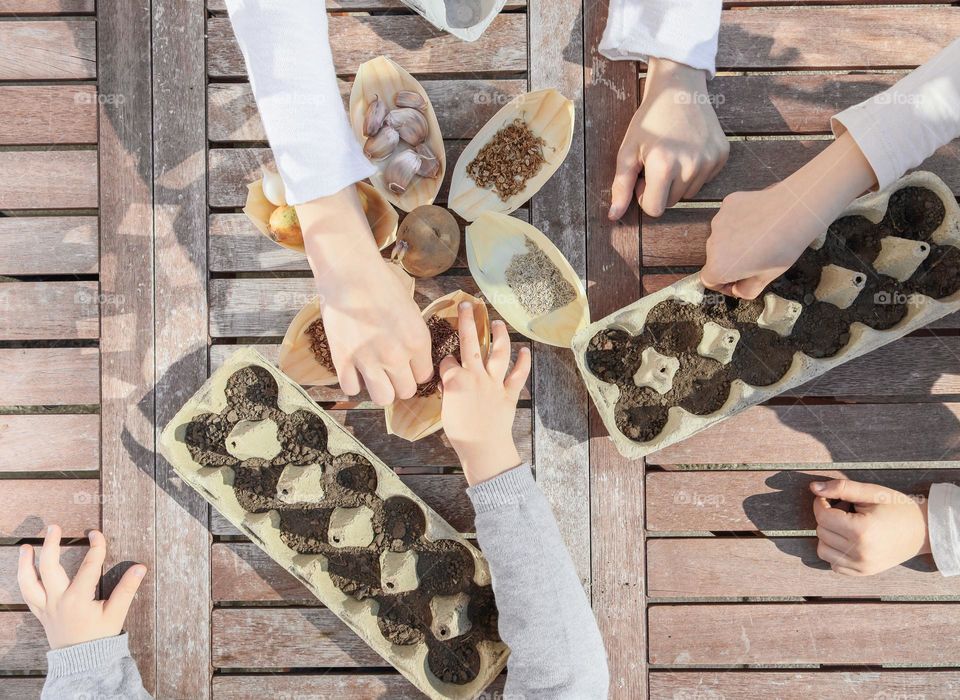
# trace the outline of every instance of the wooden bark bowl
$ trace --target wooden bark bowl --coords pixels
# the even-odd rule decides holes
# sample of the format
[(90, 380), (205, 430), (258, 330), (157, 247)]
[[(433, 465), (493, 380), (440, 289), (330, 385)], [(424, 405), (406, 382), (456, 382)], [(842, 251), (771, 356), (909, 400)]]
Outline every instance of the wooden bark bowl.
[(368, 105), (375, 97), (386, 102), (388, 110), (394, 108), (396, 94), (401, 91), (417, 92), (423, 99), (426, 105), (423, 111), (429, 130), (425, 143), (439, 160), (440, 168), (437, 177), (429, 178), (416, 176), (404, 193), (399, 195), (389, 189), (383, 175), (383, 170), (395, 154), (411, 147), (401, 141), (392, 157), (376, 163), (378, 170), (370, 179), (374, 186), (386, 200), (406, 213), (424, 204), (432, 204), (438, 193), (446, 171), (446, 159), (443, 140), (438, 120), (428, 96), (419, 82), (400, 66), (385, 56), (380, 56), (364, 63), (359, 66), (350, 95), (349, 112), (351, 125), (358, 140), (362, 146), (367, 138), (363, 134), (363, 125)]
[[(517, 96), (495, 114), (468, 144), (456, 163), (450, 184), (449, 207), (467, 221), (474, 221), (484, 212), (496, 212), (508, 214), (521, 206), (541, 189), (565, 159), (572, 141), (574, 122), (574, 103), (555, 89), (545, 89)], [(526, 182), (524, 189), (503, 201), (494, 190), (479, 187), (466, 172), (467, 166), (475, 159), (481, 148), (491, 141), (495, 134), (518, 118), (524, 120), (533, 133), (544, 140), (543, 154), (545, 161), (538, 173)]]
[[(385, 419), (387, 432), (412, 442), (417, 441), (434, 433), (442, 428), (441, 415), (442, 396), (440, 387), (428, 396), (415, 395), (409, 399), (396, 401), (385, 408)], [(472, 302), (474, 307), (474, 316), (478, 332), (481, 355), (485, 359), (489, 353), (491, 328), (487, 308), (483, 301), (459, 290), (439, 298), (424, 309), (422, 314), (425, 321), (435, 315), (447, 321), (455, 330), (459, 330), (458, 307), (461, 302), (468, 301)]]
[[(818, 358), (797, 350), (792, 354), (792, 363), (778, 380), (766, 386), (749, 384), (738, 378), (731, 379), (729, 394), (721, 407), (709, 414), (696, 415), (677, 405), (669, 406), (665, 424), (657, 435), (646, 441), (633, 440), (620, 431), (616, 421), (616, 412), (622, 389), (617, 384), (601, 380), (588, 368), (586, 356), (590, 342), (601, 330), (622, 331), (634, 337), (643, 332), (648, 313), (661, 302), (674, 300), (698, 306), (709, 292), (700, 284), (699, 275), (694, 274), (615, 312), (578, 332), (572, 345), (578, 367), (608, 431), (618, 450), (627, 458), (636, 459), (675, 443), (728, 417), (810, 380), (835, 367), (880, 347), (960, 309), (960, 289), (938, 299), (919, 293), (912, 294), (916, 298), (902, 303), (906, 310), (900, 320), (885, 329), (874, 329), (855, 319), (850, 324), (847, 339), (834, 354)], [(960, 248), (960, 209), (950, 189), (935, 175), (925, 172), (915, 172), (903, 178), (884, 191), (868, 195), (855, 201), (840, 217), (861, 216), (873, 225), (879, 224), (887, 213), (889, 201), (898, 191), (908, 187), (926, 190), (942, 201), (944, 212), (943, 220), (926, 238), (943, 247)], [(797, 320), (793, 302), (786, 303), (768, 291), (765, 300), (766, 326), (788, 338)], [(865, 301), (876, 305), (889, 304), (880, 293)], [(825, 283), (837, 286), (835, 274), (826, 276)], [(825, 243), (823, 238), (815, 242), (811, 249), (820, 250)], [(859, 285), (855, 274), (848, 283), (852, 290)], [(816, 301), (837, 308), (832, 301)], [(799, 315), (802, 322), (806, 309), (805, 304)]]
[[(488, 212), (480, 215), (477, 220), (466, 228), (466, 249), (469, 269), (483, 295), (500, 314), (506, 322), (518, 332), (535, 341), (561, 347), (569, 347), (575, 334), (589, 323), (589, 311), (586, 293), (580, 278), (556, 246), (537, 228), (518, 219), (504, 214)], [(527, 240), (545, 254), (575, 291), (576, 297), (564, 306), (539, 316), (533, 316), (522, 306), (506, 280), (506, 270), (514, 256), (527, 253)]]

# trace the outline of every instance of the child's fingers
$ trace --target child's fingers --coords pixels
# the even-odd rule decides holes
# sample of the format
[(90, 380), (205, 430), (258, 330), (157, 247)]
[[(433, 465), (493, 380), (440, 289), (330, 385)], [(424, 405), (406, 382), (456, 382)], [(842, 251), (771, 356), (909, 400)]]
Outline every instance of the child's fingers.
[(454, 356), (449, 355), (441, 361), (438, 369), (441, 380), (444, 387), (449, 387), (456, 375), (456, 371), (462, 368)]
[(96, 596), (96, 588), (101, 576), (103, 564), (106, 557), (106, 542), (103, 534), (95, 530), (89, 533), (90, 547), (69, 589), (85, 599), (94, 600)]
[(850, 547), (848, 540), (843, 536), (820, 525), (816, 530), (816, 534), (820, 541), (833, 548), (844, 552), (848, 551)]
[(645, 165), (644, 176), (646, 183), (641, 205), (644, 213), (657, 218), (662, 215), (668, 203), (671, 188), (674, 178), (673, 168), (665, 164), (660, 164), (655, 161)]
[(855, 534), (853, 531), (853, 519), (858, 514), (852, 513), (848, 513), (838, 508), (833, 508), (825, 498), (815, 498), (813, 506), (815, 518), (819, 526), (841, 535), (848, 536)]
[(473, 304), (469, 302), (461, 302), (458, 310), (459, 316), (458, 321), (459, 329), (461, 362), (463, 367), (471, 371), (483, 368), (483, 359), (480, 352), (479, 341), (473, 309)]
[(824, 498), (842, 500), (849, 503), (872, 504), (882, 504), (906, 501), (906, 496), (895, 490), (875, 484), (865, 483), (842, 479), (835, 479), (824, 482), (812, 482), (811, 489), (818, 495)]
[(492, 325), (492, 332), (493, 340), (491, 353), (487, 363), (487, 368), (490, 375), (495, 379), (502, 382), (508, 368), (510, 359), (510, 340), (506, 325), (502, 320), (495, 320)]
[(348, 362), (337, 369), (338, 381), (342, 391), (349, 396), (356, 396), (360, 391), (360, 383), (359, 376), (355, 367), (352, 362)]
[(746, 279), (740, 280), (732, 284), (731, 289), (732, 295), (741, 299), (751, 300), (757, 298), (762, 292), (766, 286), (767, 282), (759, 277), (755, 276)]
[(47, 596), (59, 597), (69, 586), (69, 578), (59, 561), (60, 551), (61, 528), (55, 524), (48, 527), (39, 558), (39, 569), (42, 582)]
[(616, 172), (611, 188), (611, 204), (608, 214), (609, 220), (615, 220), (623, 216), (629, 206), (634, 191), (641, 165), (633, 148), (629, 148), (630, 153), (625, 149), (629, 147), (624, 146), (618, 156)]
[(829, 546), (822, 542), (819, 542), (817, 550), (817, 554), (820, 559), (829, 563), (834, 566), (854, 568), (854, 563), (848, 558), (846, 554), (841, 551)]
[(39, 609), (43, 607), (46, 596), (37, 574), (34, 564), (34, 551), (30, 545), (22, 545), (19, 550), (18, 573), (18, 583), (22, 598), (27, 605), (34, 609)]
[(104, 613), (118, 628), (122, 626), (133, 600), (141, 584), (146, 573), (146, 567), (140, 563), (130, 567), (123, 575), (104, 605)]
[(512, 370), (505, 380), (505, 386), (514, 396), (518, 397), (524, 386), (530, 373), (531, 363), (531, 354), (529, 348), (523, 347), (518, 354), (516, 362)]

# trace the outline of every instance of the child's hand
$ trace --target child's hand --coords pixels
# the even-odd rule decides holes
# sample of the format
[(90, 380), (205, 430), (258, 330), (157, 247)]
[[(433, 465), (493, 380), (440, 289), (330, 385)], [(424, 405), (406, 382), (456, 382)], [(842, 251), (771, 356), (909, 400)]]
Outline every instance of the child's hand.
[[(857, 576), (876, 574), (917, 556), (931, 551), (927, 530), (927, 504), (895, 490), (878, 485), (845, 480), (833, 480), (825, 482), (812, 482), (811, 489), (816, 496), (813, 508), (818, 525), (817, 530), (819, 541), (817, 552), (819, 557), (830, 564), (833, 570), (842, 574)], [(855, 510), (848, 512), (838, 505), (831, 506), (828, 499), (842, 501), (853, 506)]]
[(460, 363), (450, 356), (444, 359), (439, 368), (442, 384), (442, 420), (445, 432), (460, 459), (468, 483), (472, 485), (489, 479), (520, 464), (520, 458), (514, 444), (512, 430), (518, 398), (529, 374), (531, 363), (529, 348), (522, 348), (513, 370), (507, 375), (511, 351), (510, 340), (505, 324), (499, 320), (492, 323), (493, 342), (489, 358), (483, 361), (471, 302), (462, 302), (459, 308)]
[[(643, 99), (628, 128), (618, 153), (616, 174), (612, 186), (609, 219), (616, 220), (625, 213), (634, 195), (645, 213), (656, 217), (683, 198), (691, 197), (723, 168), (729, 154), (729, 146), (709, 99), (704, 71), (664, 59), (650, 58)], [(637, 177), (642, 168), (643, 174), (638, 183)]]
[(48, 528), (39, 559), (40, 579), (34, 566), (34, 552), (30, 544), (20, 547), (18, 578), (21, 595), (31, 611), (42, 623), (52, 650), (120, 634), (129, 608), (146, 572), (146, 567), (139, 564), (132, 566), (125, 572), (108, 600), (99, 602), (95, 595), (106, 553), (106, 542), (102, 533), (92, 530), (89, 536), (90, 547), (72, 583), (59, 561), (61, 529), (54, 524)]

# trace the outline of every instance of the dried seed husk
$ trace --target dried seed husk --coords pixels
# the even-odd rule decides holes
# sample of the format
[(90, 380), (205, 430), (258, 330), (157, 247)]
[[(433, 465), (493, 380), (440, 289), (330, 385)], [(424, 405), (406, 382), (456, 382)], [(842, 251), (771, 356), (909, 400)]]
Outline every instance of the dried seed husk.
[(387, 116), (387, 124), (395, 129), (403, 141), (410, 145), (415, 147), (423, 143), (428, 133), (428, 126), (425, 118), (421, 112), (412, 108), (398, 108), (389, 112)]
[[(412, 442), (419, 440), (436, 432), (442, 428), (441, 415), (441, 395), (442, 387), (438, 387), (437, 391), (428, 396), (416, 395), (409, 399), (396, 401), (385, 408), (385, 419), (387, 432)], [(435, 300), (422, 311), (425, 321), (435, 315), (449, 322), (455, 329), (459, 329), (458, 314), (458, 305), (464, 301), (471, 301), (474, 305), (474, 314), (479, 336), (481, 356), (487, 358), (490, 346), (490, 320), (486, 304), (480, 299), (459, 290)]]
[(393, 258), (399, 262), (407, 272), (416, 277), (425, 278), (433, 277), (448, 270), (455, 262), (459, 251), (461, 235), (459, 225), (454, 217), (444, 208), (434, 205), (425, 205), (416, 209), (405, 217), (399, 228)]
[[(490, 211), (507, 214), (519, 208), (545, 184), (565, 159), (572, 141), (574, 118), (573, 102), (554, 89), (546, 89), (517, 96), (494, 115), (469, 143), (456, 163), (450, 184), (449, 207), (466, 221), (474, 221), (484, 212)], [(536, 174), (528, 180), (522, 190), (503, 201), (493, 189), (479, 187), (467, 173), (467, 167), (477, 156), (480, 150), (503, 128), (513, 123), (517, 119), (521, 119), (544, 143), (542, 151), (545, 162)]]
[[(278, 365), (280, 369), (295, 381), (304, 386), (331, 386), (339, 383), (336, 373), (323, 365), (315, 356), (311, 348), (311, 337), (307, 331), (314, 322), (323, 318), (319, 296), (306, 303), (294, 317), (285, 334), (280, 349)], [(399, 265), (388, 263), (391, 270), (401, 278), (412, 299), (415, 285), (414, 279), (401, 269)]]
[[(367, 219), (380, 250), (389, 247), (396, 239), (399, 217), (396, 211), (379, 190), (364, 182), (357, 182), (356, 186)], [(275, 239), (269, 229), (269, 219), (277, 207), (264, 196), (262, 179), (249, 183), (247, 198), (243, 211), (257, 230), (275, 243), (290, 250), (305, 254), (305, 250), (302, 241), (298, 244), (289, 244)]]
[(381, 129), (386, 119), (388, 111), (388, 107), (386, 103), (377, 96), (368, 105), (365, 115), (363, 129), (363, 135), (369, 137), (376, 135)]
[(366, 157), (373, 161), (380, 161), (386, 159), (395, 152), (400, 141), (400, 132), (390, 125), (386, 125), (377, 132), (377, 134), (366, 139), (363, 148), (364, 153)]
[[(390, 161), (378, 163), (379, 171), (370, 178), (373, 185), (395, 206), (404, 211), (411, 211), (420, 205), (432, 203), (439, 192), (446, 166), (443, 141), (436, 115), (424, 89), (407, 71), (386, 57), (382, 56), (360, 64), (351, 93), (349, 109), (351, 124), (359, 141), (363, 143), (363, 121), (369, 102), (377, 97), (390, 105), (395, 104), (397, 94), (403, 90), (419, 94), (425, 103), (422, 113), (429, 128), (425, 142), (436, 155), (439, 162), (437, 177), (429, 178), (415, 176), (403, 192), (394, 192), (390, 190), (384, 177), (384, 171)], [(411, 149), (408, 143), (400, 142), (397, 151)]]
[[(576, 332), (589, 324), (589, 311), (585, 290), (579, 277), (557, 247), (539, 230), (517, 218), (493, 212), (487, 212), (480, 215), (477, 220), (466, 228), (466, 250), (469, 269), (481, 291), (507, 323), (520, 333), (533, 340), (560, 347), (569, 347)], [(528, 242), (546, 256), (562, 277), (572, 288), (575, 294), (574, 299), (565, 305), (538, 316), (532, 316), (519, 300), (507, 281), (507, 269), (515, 256), (529, 254)]]

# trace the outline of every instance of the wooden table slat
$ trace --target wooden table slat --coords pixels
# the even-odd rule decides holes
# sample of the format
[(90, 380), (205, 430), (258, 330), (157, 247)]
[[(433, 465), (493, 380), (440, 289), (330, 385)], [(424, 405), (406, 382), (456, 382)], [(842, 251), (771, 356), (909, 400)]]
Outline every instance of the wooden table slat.
[(95, 144), (97, 140), (97, 98), (95, 85), (0, 86), (0, 145), (65, 144)]
[(0, 22), (0, 80), (93, 79), (97, 74), (96, 51), (96, 23), (91, 19), (79, 20), (31, 21)]
[[(365, 673), (361, 675), (339, 674), (304, 675), (292, 674), (247, 675), (220, 675), (213, 678), (213, 699), (218, 700), (248, 700), (252, 698), (311, 698), (315, 699), (338, 698), (345, 700), (364, 700), (375, 698), (394, 700), (421, 700), (425, 696), (399, 674)], [(503, 691), (503, 675), (487, 688), (486, 693), (491, 694)]]
[[(0, 610), (0, 655), (3, 671), (45, 671), (47, 667), (46, 653), (49, 647), (43, 628), (38, 620), (29, 611), (10, 611)], [(14, 686), (6, 686), (7, 678), (0, 679), (0, 693), (12, 692)], [(21, 700), (24, 696), (8, 696)]]
[(87, 530), (100, 527), (101, 498), (99, 481), (95, 479), (8, 479), (1, 481), (4, 497), (4, 508), (0, 510), (0, 537), (19, 538), (42, 537), (48, 525), (57, 524), (61, 526), (64, 537), (76, 538), (85, 537)]
[(0, 472), (45, 472), (91, 470), (99, 470), (100, 418), (95, 414), (55, 414), (0, 415)]
[(71, 282), (14, 282), (0, 283), (0, 309), (4, 310), (3, 320), (0, 324), (0, 340), (94, 339), (98, 337), (100, 328), (99, 301), (99, 289), (96, 281)]
[[(19, 559), (19, 546), (0, 546), (0, 605), (23, 605), (24, 602), (20, 594), (17, 579), (17, 574)], [(71, 578), (75, 575), (88, 549), (84, 546), (66, 545), (61, 547), (60, 563)], [(35, 566), (39, 566), (39, 547), (34, 547), (35, 557)], [(0, 668), (6, 669), (1, 659)], [(0, 686), (5, 682), (0, 679)], [(1, 689), (0, 698), (4, 697)]]
[(28, 15), (59, 14), (89, 14), (95, 11), (95, 0), (0, 0), (0, 15), (15, 15), (19, 16)]
[(99, 268), (97, 218), (93, 216), (33, 217), (0, 217), (0, 275), (36, 275), (87, 274), (96, 273)]
[[(348, 11), (352, 12), (384, 10), (405, 10), (412, 12), (409, 7), (400, 0), (325, 0), (327, 9), (335, 11)], [(208, 0), (207, 9), (211, 12), (227, 12), (226, 0)], [(526, 7), (526, 0), (507, 0), (504, 6), (504, 10), (509, 10)]]
[(99, 378), (99, 352), (97, 348), (0, 348), (0, 405), (9, 406), (60, 405), (85, 405), (98, 403), (100, 395)]
[[(95, 209), (98, 205), (97, 152), (93, 150), (28, 150), (24, 151), (0, 151), (0, 209)], [(0, 22), (0, 31), (7, 22)]]

